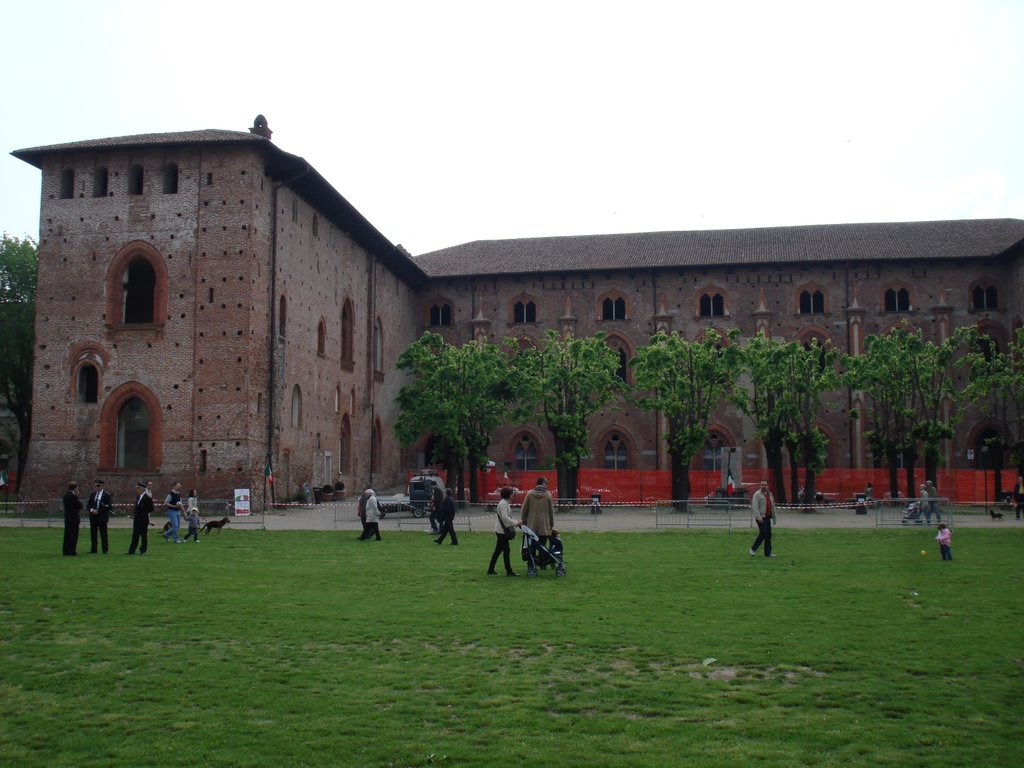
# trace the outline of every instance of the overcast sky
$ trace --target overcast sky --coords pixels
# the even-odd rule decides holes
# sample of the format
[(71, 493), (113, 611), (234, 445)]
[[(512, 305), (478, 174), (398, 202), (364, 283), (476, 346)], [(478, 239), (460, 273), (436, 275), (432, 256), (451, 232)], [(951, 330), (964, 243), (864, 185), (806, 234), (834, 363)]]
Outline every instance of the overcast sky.
[(7, 154), (15, 149), (96, 138), (208, 128), (247, 130), (258, 112), (266, 116), (279, 148), (304, 157), (389, 239), (417, 254), (478, 239), (828, 223), (1024, 216), (1024, 3), (1019, 0), (840, 2), (687, 2), (518, 0), (514, 2), (348, 2), (185, 0), (173, 3), (39, 0), (0, 6), (3, 115), (0, 125), (0, 231), (38, 237), (39, 171)]

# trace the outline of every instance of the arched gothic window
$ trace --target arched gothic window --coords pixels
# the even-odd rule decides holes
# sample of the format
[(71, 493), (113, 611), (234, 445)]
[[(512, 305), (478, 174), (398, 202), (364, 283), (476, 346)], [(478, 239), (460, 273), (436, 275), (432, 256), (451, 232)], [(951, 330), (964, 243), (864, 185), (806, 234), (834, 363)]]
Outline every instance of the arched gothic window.
[(800, 293), (799, 300), (799, 310), (800, 314), (822, 314), (825, 312), (824, 303), (824, 293), (820, 290), (809, 291), (805, 290)]
[(604, 299), (602, 303), (602, 320), (626, 320), (626, 304), (625, 299), (620, 297), (614, 299), (610, 297)]
[(699, 316), (704, 317), (715, 317), (724, 316), (725, 312), (724, 307), (724, 298), (721, 293), (716, 292), (713, 294), (709, 293), (705, 293), (700, 296), (699, 303)]
[(536, 469), (537, 459), (537, 450), (532, 438), (528, 433), (522, 433), (515, 445), (514, 454), (514, 467), (518, 470), (532, 470)]
[(151, 415), (145, 403), (139, 397), (131, 397), (124, 404), (118, 413), (116, 431), (116, 452), (115, 467), (126, 469), (145, 469), (150, 467), (149, 446), (149, 436)]
[(297, 384), (293, 386), (291, 401), (290, 427), (294, 428), (300, 428), (302, 424), (302, 395), (300, 386)]
[(536, 304), (532, 301), (519, 301), (514, 304), (513, 310), (513, 323), (532, 323), (536, 322)]
[(98, 400), (98, 372), (96, 367), (89, 363), (85, 363), (78, 369), (76, 392), (76, 398), (78, 403), (96, 403)]
[(451, 305), (447, 303), (441, 304), (433, 304), (430, 309), (430, 318), (429, 322), (430, 326), (449, 326), (452, 322), (452, 312)]
[(884, 294), (884, 310), (887, 312), (910, 312), (912, 309), (909, 290), (906, 288), (888, 288)]
[(971, 308), (977, 310), (993, 310), (998, 308), (997, 293), (997, 289), (994, 285), (984, 286), (978, 285), (973, 288), (972, 293)]
[(606, 442), (604, 448), (604, 469), (628, 469), (628, 448), (618, 433), (612, 433)]
[(123, 314), (123, 323), (128, 324), (146, 324), (155, 322), (154, 313), (154, 306), (156, 282), (156, 273), (147, 258), (137, 257), (130, 262), (124, 273), (122, 281), (124, 293)]
[(318, 324), (317, 335), (317, 354), (322, 357), (326, 355), (326, 336), (327, 338), (326, 322), (324, 318), (321, 318)]

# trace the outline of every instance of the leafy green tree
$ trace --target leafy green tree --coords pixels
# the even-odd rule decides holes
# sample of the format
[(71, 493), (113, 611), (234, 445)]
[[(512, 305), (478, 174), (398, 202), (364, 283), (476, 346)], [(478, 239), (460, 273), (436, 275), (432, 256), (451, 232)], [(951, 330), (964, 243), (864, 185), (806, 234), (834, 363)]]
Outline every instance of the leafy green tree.
[(496, 345), (471, 342), (461, 346), (448, 345), (440, 335), (428, 332), (406, 349), (397, 361), (397, 367), (412, 374), (414, 380), (403, 387), (398, 396), (400, 411), (396, 424), (396, 434), (403, 446), (411, 445), (425, 433), (431, 433), (438, 441), (441, 451), (450, 458), (448, 463), (454, 470), (456, 489), (464, 489), (465, 469), (468, 462), (470, 499), (475, 503), (479, 498), (478, 469), (485, 459), (493, 432), (506, 416), (512, 396), (508, 359)]
[(514, 358), (514, 365), (518, 372), (519, 399), (525, 415), (539, 412), (553, 437), (556, 453), (555, 459), (560, 498), (575, 498), (578, 493), (578, 470), (581, 460), (589, 455), (589, 421), (592, 415), (604, 408), (626, 386), (618, 374), (619, 356), (605, 342), (606, 334), (601, 333), (585, 338), (563, 338), (549, 329), (539, 345), (521, 348)]
[(1005, 352), (1001, 352), (991, 338), (971, 327), (958, 330), (964, 343), (965, 354), (962, 361), (968, 371), (965, 395), (979, 406), (983, 413), (993, 418), (1000, 426), (1000, 434), (990, 442), (993, 447), (1004, 452), (1016, 468), (1017, 474), (1024, 474), (1024, 329), (1018, 329)]
[[(780, 410), (789, 423), (785, 431), (792, 440), (790, 455), (803, 461), (805, 498), (808, 502), (815, 497), (815, 479), (824, 467), (827, 454), (827, 439), (817, 425), (825, 396), (839, 388), (840, 378), (836, 365), (840, 353), (830, 345), (821, 346), (813, 339), (809, 344), (805, 345), (795, 341), (784, 344), (782, 350), (780, 372), (789, 385), (783, 392)], [(798, 481), (792, 480), (794, 495)]]
[(738, 370), (743, 378), (737, 380), (730, 397), (737, 408), (754, 422), (756, 436), (764, 447), (768, 466), (772, 474), (776, 495), (780, 503), (787, 502), (783, 472), (783, 461), (786, 444), (790, 438), (789, 427), (792, 417), (783, 409), (788, 405), (787, 390), (790, 384), (782, 373), (786, 353), (785, 342), (768, 338), (760, 332), (742, 347), (738, 362)]
[[(876, 463), (884, 457), (889, 473), (890, 495), (899, 497), (898, 478), (899, 458), (901, 454), (906, 457), (916, 454), (912, 431), (913, 414), (912, 403), (912, 376), (904, 358), (905, 344), (902, 334), (868, 335), (863, 355), (848, 357), (846, 363), (846, 375), (849, 386), (862, 392), (864, 407), (856, 416), (863, 419), (865, 435)], [(916, 489), (910, 496), (917, 496)]]
[(14, 416), (18, 426), (17, 452), (19, 469), (15, 491), (20, 489), (26, 463), (31, 433), (31, 408), (37, 261), (37, 245), (29, 238), (20, 240), (4, 233), (0, 246), (0, 342), (0, 397)]
[(920, 329), (913, 330), (904, 324), (883, 335), (872, 335), (865, 338), (865, 354), (848, 359), (850, 385), (864, 392), (868, 425), (867, 434), (871, 446), (886, 453), (890, 471), (891, 493), (898, 496), (896, 476), (897, 460), (901, 453), (907, 473), (906, 497), (917, 497), (918, 491), (915, 476), (916, 460), (923, 454), (925, 461), (925, 477), (934, 481), (941, 454), (942, 441), (954, 437), (954, 427), (962, 414), (962, 399), (955, 383), (952, 367), (961, 339), (955, 335), (938, 344), (924, 340)]
[(726, 396), (731, 386), (731, 375), (736, 356), (731, 346), (723, 348), (721, 337), (709, 329), (700, 341), (689, 341), (675, 332), (669, 334), (659, 333), (652, 337), (647, 345), (640, 347), (631, 364), (634, 371), (636, 393), (634, 400), (641, 409), (660, 412), (667, 418), (669, 427), (666, 439), (671, 460), (672, 499), (687, 501), (690, 497), (689, 465), (693, 456), (702, 449), (708, 437), (708, 424), (712, 415)]

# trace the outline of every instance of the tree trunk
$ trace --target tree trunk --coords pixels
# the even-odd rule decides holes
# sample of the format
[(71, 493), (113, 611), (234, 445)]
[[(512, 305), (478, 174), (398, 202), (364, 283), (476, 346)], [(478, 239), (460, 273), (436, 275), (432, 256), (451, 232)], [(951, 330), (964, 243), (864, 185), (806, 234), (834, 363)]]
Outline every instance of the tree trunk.
[(805, 480), (804, 484), (805, 492), (805, 503), (810, 504), (814, 502), (816, 493), (816, 489), (815, 485), (816, 475), (810, 464), (813, 459), (814, 445), (813, 437), (811, 433), (807, 433), (802, 437), (804, 449), (803, 451), (805, 462)]
[(479, 499), (479, 476), (480, 456), (476, 455), (470, 454), (469, 459), (469, 492), (470, 502), (474, 504), (478, 503)]
[(770, 435), (765, 442), (765, 446), (766, 460), (770, 469), (776, 498), (778, 503), (782, 504), (786, 503), (786, 493), (784, 479), (781, 440)]
[[(786, 444), (790, 478), (790, 490), (793, 503), (799, 503), (799, 465), (797, 457), (797, 443), (787, 439)], [(806, 495), (804, 500), (806, 502)]]
[(889, 475), (890, 487), (889, 493), (893, 499), (899, 498), (900, 496), (898, 485), (898, 461), (899, 451), (894, 447), (887, 448), (887, 463)]
[(670, 453), (671, 481), (671, 494), (674, 507), (683, 511), (690, 496), (690, 487), (689, 464), (674, 453)]
[(907, 498), (916, 498), (920, 495), (915, 479), (915, 468), (917, 457), (916, 450), (911, 449), (903, 452), (904, 461), (907, 474)]

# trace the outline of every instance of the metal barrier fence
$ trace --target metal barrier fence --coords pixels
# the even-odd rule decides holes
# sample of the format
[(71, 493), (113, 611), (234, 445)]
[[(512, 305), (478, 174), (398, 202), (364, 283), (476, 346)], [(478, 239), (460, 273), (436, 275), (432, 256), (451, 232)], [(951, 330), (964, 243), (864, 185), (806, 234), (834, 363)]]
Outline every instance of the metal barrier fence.
[(730, 531), (734, 528), (750, 528), (755, 526), (750, 505), (734, 499), (723, 498), (721, 499), (705, 499), (685, 501), (659, 500), (654, 504), (656, 528), (725, 528)]
[(886, 499), (867, 503), (874, 508), (876, 527), (928, 525), (945, 521), (949, 526), (953, 526), (953, 508), (948, 498), (942, 497), (932, 499), (926, 498)]
[[(8, 525), (18, 524), (23, 527), (64, 527), (63, 502), (59, 499), (41, 501), (13, 501), (0, 502), (0, 521)], [(199, 503), (202, 523), (227, 518), (233, 526), (265, 528), (265, 522), (262, 512), (253, 511), (248, 515), (235, 515), (235, 499), (201, 499)], [(135, 503), (114, 503), (110, 523), (114, 527), (130, 527)], [(154, 511), (151, 515), (151, 526), (161, 525), (166, 513), (161, 500), (155, 500)], [(89, 517), (84, 507), (80, 514), (81, 526), (89, 528)], [(83, 498), (83, 505), (88, 501)]]

